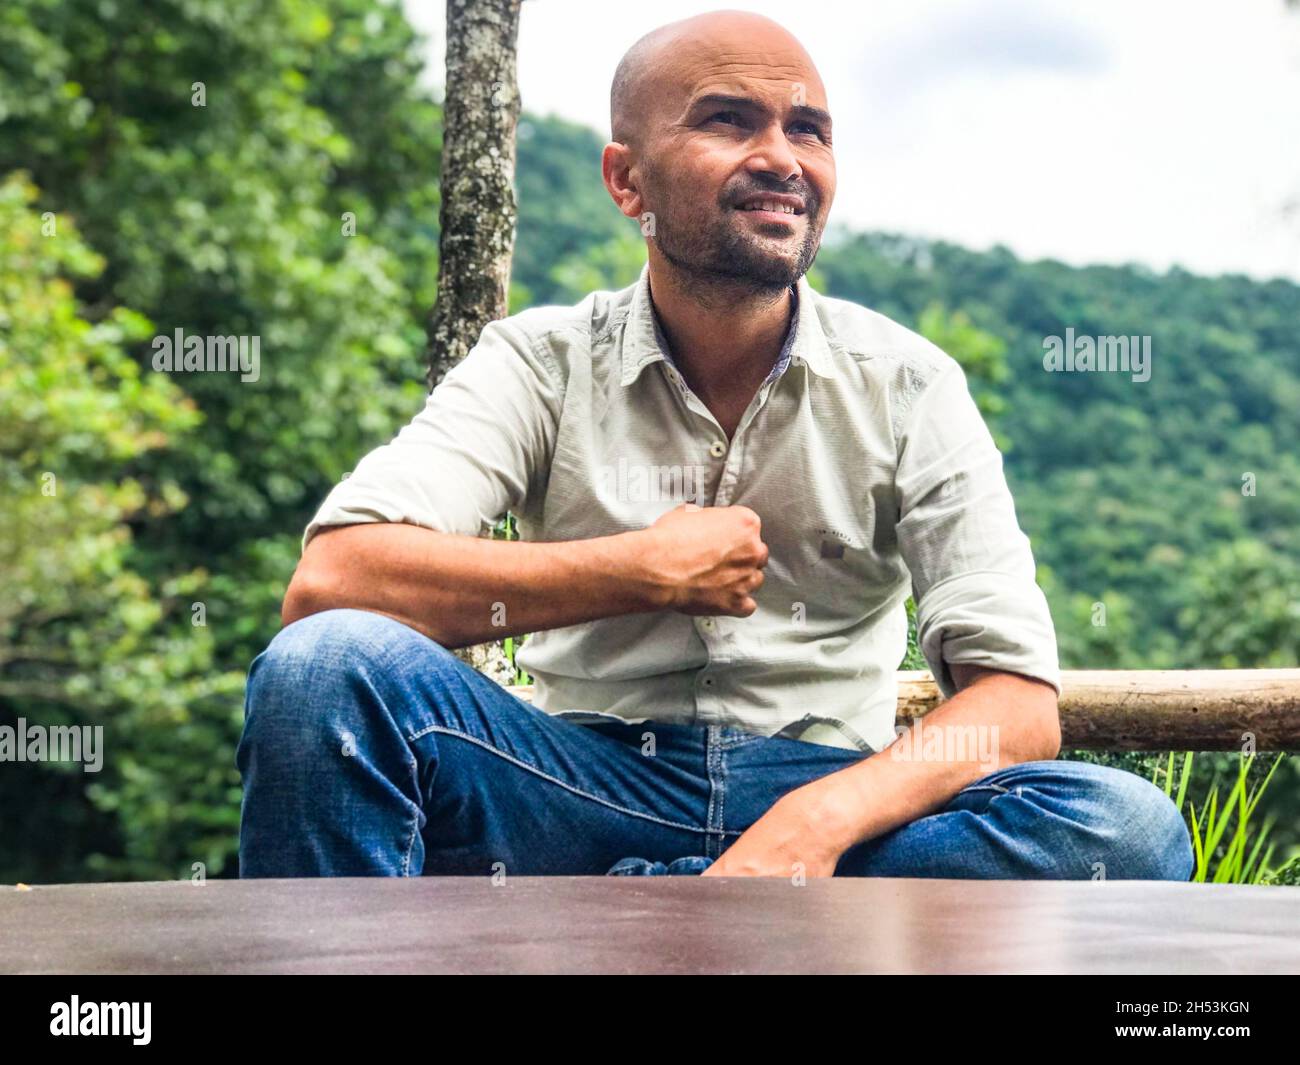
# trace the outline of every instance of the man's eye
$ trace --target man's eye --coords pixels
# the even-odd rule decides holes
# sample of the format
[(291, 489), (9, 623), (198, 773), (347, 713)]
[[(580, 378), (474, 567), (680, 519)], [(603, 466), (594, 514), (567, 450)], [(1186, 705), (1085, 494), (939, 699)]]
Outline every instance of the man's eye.
[(797, 130), (799, 127), (803, 127), (815, 135), (819, 137), (821, 136), (821, 129), (812, 122), (797, 122), (792, 128)]
[(727, 117), (736, 119), (740, 119), (741, 117), (739, 113), (734, 111), (724, 111), (713, 114), (710, 119), (710, 121), (720, 121)]

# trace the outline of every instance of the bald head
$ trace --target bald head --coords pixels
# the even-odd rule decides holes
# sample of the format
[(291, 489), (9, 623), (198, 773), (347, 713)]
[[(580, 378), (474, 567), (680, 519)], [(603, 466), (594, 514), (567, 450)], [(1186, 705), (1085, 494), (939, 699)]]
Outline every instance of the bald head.
[(601, 166), (606, 188), (625, 217), (638, 219), (647, 240), (650, 271), (660, 280), (670, 271), (690, 287), (693, 300), (708, 297), (730, 307), (749, 296), (775, 301), (808, 269), (816, 255), (836, 186), (831, 121), (821, 80), (803, 45), (778, 23), (750, 12), (715, 11), (660, 27), (636, 41), (619, 63), (611, 90), (611, 142), (602, 149)]
[(738, 61), (765, 63), (774, 75), (798, 82), (810, 76), (821, 87), (813, 62), (798, 40), (776, 21), (751, 12), (720, 9), (658, 27), (637, 40), (622, 57), (611, 84), (611, 140), (640, 149), (653, 122), (678, 108), (691, 90), (700, 59), (711, 56), (736, 57)]

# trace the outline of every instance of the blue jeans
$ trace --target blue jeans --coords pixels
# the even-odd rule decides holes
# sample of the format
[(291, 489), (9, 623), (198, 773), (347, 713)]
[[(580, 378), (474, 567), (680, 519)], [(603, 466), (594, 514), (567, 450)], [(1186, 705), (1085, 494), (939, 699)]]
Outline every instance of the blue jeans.
[[(379, 613), (331, 609), (284, 628), (250, 668), (244, 732), (236, 754), (244, 785), (239, 863), (243, 877), (471, 875), (631, 875), (701, 871), (787, 792), (870, 756), (862, 752), (715, 725), (631, 724), (594, 714), (592, 724), (554, 717), (518, 699), (423, 635)], [(939, 811), (847, 850), (837, 865), (836, 876), (1187, 880), (1193, 867), (1189, 834), (1173, 802), (1151, 783), (1131, 773), (1077, 762), (1037, 761), (1000, 769), (962, 789)]]

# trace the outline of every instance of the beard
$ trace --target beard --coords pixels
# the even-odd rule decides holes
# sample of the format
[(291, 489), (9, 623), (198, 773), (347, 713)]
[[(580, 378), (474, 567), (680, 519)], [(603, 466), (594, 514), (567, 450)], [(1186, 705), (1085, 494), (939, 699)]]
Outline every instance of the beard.
[[(759, 226), (737, 216), (741, 213), (728, 204), (703, 209), (680, 196), (656, 195), (654, 240), (664, 258), (681, 273), (702, 285), (758, 294), (778, 294), (796, 283), (810, 269), (819, 248), (822, 228), (816, 224), (817, 200), (809, 193), (802, 224), (802, 235), (792, 233), (778, 222)], [(672, 186), (655, 181), (654, 188), (659, 191)]]

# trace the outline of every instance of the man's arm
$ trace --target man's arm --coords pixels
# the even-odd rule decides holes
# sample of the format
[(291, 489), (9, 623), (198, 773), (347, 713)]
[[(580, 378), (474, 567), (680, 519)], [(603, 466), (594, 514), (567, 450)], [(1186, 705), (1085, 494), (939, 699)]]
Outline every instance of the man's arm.
[(750, 594), (760, 583), (768, 551), (761, 541), (758, 516), (744, 506), (702, 509), (691, 504), (666, 513), (649, 528), (587, 540), (546, 543), (490, 540), (482, 535), (508, 511), (521, 512), (544, 493), (556, 445), (563, 402), (563, 367), (548, 346), (508, 319), (487, 324), (476, 345), (427, 397), (424, 407), (389, 443), (374, 449), (333, 489), (303, 533), (303, 554), (281, 607), (284, 624), (333, 608), (365, 609), (392, 617), (452, 648), (624, 614), (669, 609), (687, 613), (747, 616), (757, 608)]
[(921, 735), (936, 729), (945, 740), (943, 750), (969, 756), (950, 760), (925, 760), (920, 752), (927, 741), (904, 734), (890, 747), (854, 765), (818, 779), (784, 796), (704, 873), (715, 876), (792, 876), (798, 867), (808, 876), (831, 876), (841, 855), (849, 848), (939, 810), (962, 788), (1003, 767), (1027, 761), (1054, 759), (1060, 750), (1056, 689), (1040, 680), (958, 663), (951, 668), (962, 690), (922, 720)]
[(438, 532), (403, 523), (373, 523), (324, 528), (309, 542), (283, 602), (283, 624), (332, 608), (366, 609), (393, 617), (451, 649), (515, 634), (540, 631), (623, 614), (669, 609), (694, 614), (748, 616), (757, 609), (751, 594), (760, 584), (767, 555), (757, 514), (742, 506), (703, 509), (689, 504), (670, 510), (649, 528), (594, 539), (551, 543), (500, 541)]
[[(854, 766), (816, 782), (822, 786), (807, 798), (822, 808), (835, 846), (842, 850), (941, 809), (959, 790), (999, 769), (1029, 761), (1055, 759), (1060, 749), (1058, 697), (1054, 687), (1042, 681), (982, 667), (957, 664), (951, 666), (961, 691), (910, 728), (922, 730), (919, 740), (904, 732), (889, 748)], [(944, 761), (927, 760), (923, 755), (924, 733), (935, 729), (943, 740)]]
[(386, 522), (325, 528), (309, 544), (289, 586), (281, 611), (284, 625), (324, 610), (344, 607), (378, 612), (406, 624), (448, 648), (463, 647), (499, 638), (661, 608), (667, 603), (667, 594), (640, 566), (635, 532), (583, 541), (539, 543), (494, 540), (438, 532), (407, 524)]

